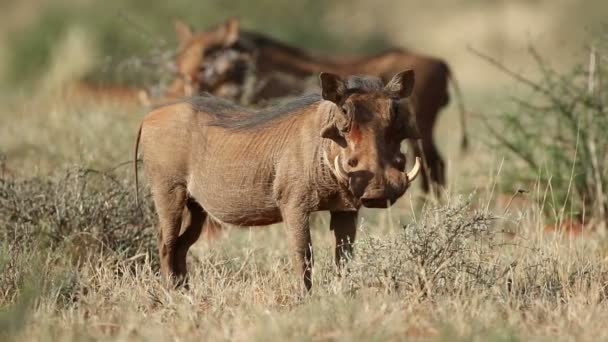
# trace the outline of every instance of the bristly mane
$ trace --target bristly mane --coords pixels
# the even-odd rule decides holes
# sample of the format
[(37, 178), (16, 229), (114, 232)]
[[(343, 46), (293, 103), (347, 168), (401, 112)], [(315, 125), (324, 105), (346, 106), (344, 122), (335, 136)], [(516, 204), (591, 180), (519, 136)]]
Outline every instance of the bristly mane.
[(299, 113), (301, 109), (319, 102), (322, 98), (317, 94), (310, 94), (297, 98), (290, 102), (256, 111), (239, 106), (227, 100), (205, 93), (205, 94), (191, 98), (189, 102), (194, 110), (203, 111), (214, 116), (209, 125), (216, 126), (228, 129), (243, 130), (265, 127), (280, 118)]
[(292, 54), (310, 57), (308, 53), (305, 51), (296, 47), (286, 44), (268, 36), (257, 32), (243, 30), (240, 33), (239, 38), (233, 47), (238, 50), (251, 52), (261, 48), (273, 48), (288, 52)]
[(375, 76), (361, 75), (355, 75), (347, 77), (345, 81), (347, 90), (350, 93), (365, 92), (369, 92), (382, 91), (384, 87), (384, 83), (380, 78)]
[[(309, 59), (317, 59), (308, 52), (304, 50), (288, 44), (263, 33), (245, 30), (242, 30), (239, 35), (239, 38), (235, 44), (230, 47), (239, 51), (252, 52), (262, 48), (267, 48), (280, 50), (290, 54), (300, 56)], [(367, 55), (365, 59), (370, 59), (392, 53), (404, 53), (409, 51), (407, 49), (399, 48), (388, 48), (373, 54)]]
[[(203, 95), (193, 97), (188, 100), (193, 109), (197, 111), (203, 111), (214, 116), (209, 125), (230, 129), (244, 130), (264, 127), (281, 118), (300, 113), (302, 109), (320, 102), (322, 99), (319, 94), (310, 94), (299, 97), (287, 103), (282, 104), (256, 111), (239, 106), (230, 101), (205, 93), (201, 94)], [(354, 93), (382, 91), (384, 84), (380, 78), (372, 76), (359, 75), (349, 76), (345, 81), (348, 94)]]

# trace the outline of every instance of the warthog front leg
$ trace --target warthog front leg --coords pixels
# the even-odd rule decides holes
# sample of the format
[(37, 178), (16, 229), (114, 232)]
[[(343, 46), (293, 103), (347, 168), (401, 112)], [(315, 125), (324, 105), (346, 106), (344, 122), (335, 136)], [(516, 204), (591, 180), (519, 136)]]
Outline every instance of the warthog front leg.
[(307, 291), (310, 291), (312, 284), (312, 278), (313, 256), (312, 243), (309, 224), (309, 213), (296, 209), (289, 209), (282, 210), (283, 219), (288, 233), (289, 243), (292, 255), (292, 260), (295, 272), (303, 278), (304, 285)]
[(357, 212), (343, 212), (331, 211), (330, 228), (334, 233), (336, 242), (335, 249), (335, 261), (337, 266), (341, 267), (343, 263), (352, 258), (353, 252), (353, 246), (356, 236), (356, 232)]

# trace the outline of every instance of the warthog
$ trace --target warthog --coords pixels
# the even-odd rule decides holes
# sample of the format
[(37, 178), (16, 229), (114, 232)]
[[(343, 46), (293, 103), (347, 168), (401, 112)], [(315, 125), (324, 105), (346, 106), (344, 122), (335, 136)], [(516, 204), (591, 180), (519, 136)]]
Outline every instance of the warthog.
[(239, 29), (238, 22), (228, 21), (209, 30), (194, 35), (190, 26), (178, 20), (175, 24), (175, 30), (179, 45), (175, 57), (175, 63), (173, 67), (176, 77), (166, 90), (164, 94), (166, 98), (196, 95), (200, 89), (199, 85), (200, 83), (198, 71), (203, 58), (209, 51), (209, 50), (228, 47), (236, 43), (239, 36)]
[[(364, 74), (378, 76), (387, 82), (396, 72), (407, 69), (413, 69), (417, 75), (412, 97), (421, 138), (421, 146), (413, 143), (412, 148), (416, 156), (423, 156), (426, 167), (422, 185), (425, 192), (430, 190), (432, 184), (445, 186), (445, 163), (433, 139), (433, 130), (440, 110), (449, 103), (448, 85), (451, 78), (458, 95), (458, 87), (446, 62), (440, 59), (400, 49), (392, 49), (372, 55), (357, 57), (334, 56), (330, 57), (315, 55), (278, 41), (263, 34), (239, 29), (239, 21), (233, 18), (213, 28), (200, 32), (194, 32), (190, 26), (182, 22), (175, 23), (180, 45), (176, 60), (179, 77), (176, 84), (182, 85), (183, 80), (188, 80), (186, 89), (195, 93), (204, 91), (234, 100), (243, 98), (252, 103), (285, 96), (302, 95), (308, 88), (307, 79), (323, 71), (327, 71), (343, 76), (355, 74)], [(467, 144), (464, 107), (459, 101), (463, 149)]]
[[(254, 113), (211, 95), (196, 97), (189, 101), (166, 106), (148, 113), (140, 127), (135, 148), (135, 158), (141, 141), (145, 168), (159, 219), (159, 249), (162, 273), (172, 279), (184, 279), (186, 275), (186, 255), (189, 247), (198, 239), (207, 216), (220, 223), (242, 226), (267, 225), (283, 221), (286, 225), (296, 272), (301, 276), (307, 290), (311, 288), (311, 270), (313, 259), (309, 221), (311, 212), (329, 210), (331, 214), (330, 227), (335, 233), (337, 264), (350, 252), (355, 239), (357, 212), (361, 205), (368, 207), (387, 207), (403, 195), (420, 170), (419, 158), (409, 173), (405, 174), (405, 156), (400, 150), (401, 141), (417, 137), (417, 129), (407, 101), (414, 84), (414, 74), (412, 70), (398, 73), (385, 86), (379, 78), (364, 76), (351, 76), (345, 79), (330, 73), (320, 73), (321, 95), (304, 96), (286, 105)], [(135, 172), (137, 188), (137, 168)]]

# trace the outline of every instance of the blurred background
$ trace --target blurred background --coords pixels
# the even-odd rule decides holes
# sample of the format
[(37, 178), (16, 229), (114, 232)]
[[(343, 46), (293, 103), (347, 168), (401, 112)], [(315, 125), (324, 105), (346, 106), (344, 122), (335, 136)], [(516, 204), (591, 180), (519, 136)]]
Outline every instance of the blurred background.
[[(0, 1), (0, 88), (5, 96), (15, 92), (27, 92), (52, 87), (68, 78), (83, 77), (104, 82), (135, 84), (150, 81), (151, 76), (149, 61), (161, 52), (175, 50), (174, 19), (184, 19), (200, 31), (231, 16), (239, 17), (245, 29), (257, 30), (298, 46), (318, 51), (348, 53), (369, 53), (395, 45), (446, 59), (468, 93), (488, 95), (488, 91), (498, 91), (507, 79), (467, 50), (468, 45), (492, 56), (521, 72), (532, 71), (530, 56), (525, 52), (531, 44), (556, 67), (587, 58), (584, 49), (590, 42), (589, 37), (601, 31), (603, 15), (608, 12), (608, 2), (599, 0), (501, 0), (491, 1), (469, 0), (440, 1), (382, 0), (348, 0), (326, 1), (317, 0), (285, 1), (268, 0), (250, 1), (154, 1), (32, 0)], [(475, 103), (482, 99), (469, 95), (467, 101)]]

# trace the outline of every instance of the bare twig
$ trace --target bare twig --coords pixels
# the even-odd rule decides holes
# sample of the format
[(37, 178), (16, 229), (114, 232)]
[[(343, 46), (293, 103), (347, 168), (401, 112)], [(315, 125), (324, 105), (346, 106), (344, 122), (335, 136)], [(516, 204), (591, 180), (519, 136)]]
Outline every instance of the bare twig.
[(123, 10), (119, 10), (118, 13), (119, 18), (125, 21), (133, 31), (137, 32), (141, 37), (149, 41), (154, 45), (158, 47), (163, 47), (167, 46), (167, 42), (163, 39), (157, 35), (153, 34), (151, 30), (147, 29), (143, 24), (138, 23), (127, 13)]
[(501, 63), (495, 59), (475, 49), (468, 45), (468, 50), (472, 53), (488, 62), (492, 65), (506, 74), (519, 81), (527, 85), (533, 89), (547, 95), (551, 95), (550, 91), (536, 83), (509, 69)]
[[(602, 218), (600, 225), (601, 224), (602, 231), (605, 230), (605, 226), (604, 222), (606, 218), (606, 214), (605, 209), (606, 201), (603, 187), (601, 166), (598, 161), (596, 140), (594, 134), (594, 130), (590, 130), (587, 142), (591, 158), (592, 173), (594, 178), (595, 188), (597, 198), (596, 199), (596, 209), (600, 218)], [(590, 53), (588, 83), (587, 89), (590, 96), (593, 96), (595, 87), (596, 57), (595, 48), (592, 46)], [(593, 110), (588, 110), (587, 117), (589, 123), (587, 127), (591, 127), (593, 118)]]

